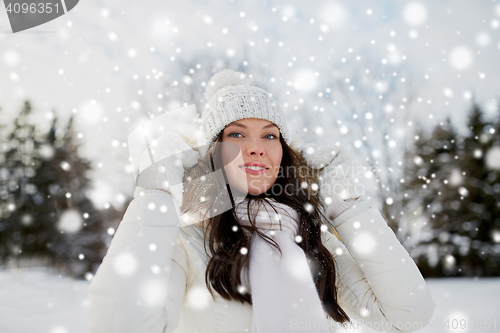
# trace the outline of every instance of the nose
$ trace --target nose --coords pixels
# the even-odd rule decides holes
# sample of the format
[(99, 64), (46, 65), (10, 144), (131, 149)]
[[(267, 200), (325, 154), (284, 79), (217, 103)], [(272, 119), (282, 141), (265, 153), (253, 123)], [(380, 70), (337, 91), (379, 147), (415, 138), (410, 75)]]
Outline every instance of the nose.
[(253, 155), (264, 156), (265, 152), (265, 150), (263, 146), (257, 141), (259, 140), (253, 140), (249, 142), (246, 148), (246, 150), (248, 155)]

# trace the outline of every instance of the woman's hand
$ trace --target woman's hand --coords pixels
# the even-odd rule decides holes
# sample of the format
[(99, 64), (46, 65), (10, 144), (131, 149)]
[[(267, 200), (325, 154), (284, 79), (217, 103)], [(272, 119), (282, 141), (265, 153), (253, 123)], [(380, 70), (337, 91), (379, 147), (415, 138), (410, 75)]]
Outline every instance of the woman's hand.
[(325, 198), (327, 203), (335, 199), (346, 201), (357, 200), (363, 193), (363, 187), (355, 182), (355, 171), (354, 166), (350, 157), (346, 150), (337, 146), (332, 145), (328, 146), (319, 146), (313, 143), (305, 146), (301, 149), (304, 152), (304, 156), (309, 165), (319, 170), (319, 187), (321, 195)]
[(325, 199), (329, 197), (331, 199), (337, 198), (346, 201), (355, 200), (359, 198), (363, 193), (361, 185), (356, 183), (355, 172), (354, 165), (348, 153), (343, 149), (338, 146), (331, 150), (334, 151), (334, 155), (333, 160), (320, 170), (319, 177), (319, 184), (320, 192)]
[(167, 132), (159, 137), (156, 146), (151, 148), (151, 152), (145, 151), (141, 157), (140, 170), (136, 183), (139, 191), (147, 189), (156, 189), (165, 191), (170, 193), (179, 207), (182, 205), (183, 187), (182, 182), (184, 174), (184, 168), (188, 168), (194, 166), (198, 161), (199, 154), (188, 146), (186, 142), (177, 134), (172, 132)]

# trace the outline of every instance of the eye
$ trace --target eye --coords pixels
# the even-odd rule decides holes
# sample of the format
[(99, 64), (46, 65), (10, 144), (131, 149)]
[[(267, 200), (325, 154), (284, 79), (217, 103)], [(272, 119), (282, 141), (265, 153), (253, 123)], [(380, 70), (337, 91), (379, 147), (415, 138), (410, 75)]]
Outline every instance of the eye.
[(268, 134), (264, 137), (271, 136), (275, 138), (273, 139), (275, 139), (279, 138), (274, 134)]
[(228, 133), (228, 137), (236, 137), (234, 136), (233, 135), (233, 134), (240, 135), (242, 134), (238, 132), (234, 132), (229, 134)]

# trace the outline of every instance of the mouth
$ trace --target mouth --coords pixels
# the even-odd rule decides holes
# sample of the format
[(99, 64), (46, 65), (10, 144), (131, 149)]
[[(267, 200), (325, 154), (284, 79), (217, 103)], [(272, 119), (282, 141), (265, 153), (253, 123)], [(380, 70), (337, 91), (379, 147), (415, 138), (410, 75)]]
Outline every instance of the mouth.
[(257, 175), (265, 173), (269, 169), (268, 167), (256, 166), (247, 166), (243, 165), (238, 167), (247, 173), (255, 175)]
[(241, 165), (243, 166), (239, 166), (239, 168), (246, 169), (256, 170), (260, 170), (265, 169), (265, 170), (269, 169), (268, 167), (258, 166), (249, 166)]

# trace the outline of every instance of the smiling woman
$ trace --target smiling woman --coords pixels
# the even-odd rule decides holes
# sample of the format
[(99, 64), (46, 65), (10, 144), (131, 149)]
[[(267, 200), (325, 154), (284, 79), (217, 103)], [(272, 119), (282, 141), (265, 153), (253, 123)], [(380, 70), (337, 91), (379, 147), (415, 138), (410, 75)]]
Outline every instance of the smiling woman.
[[(127, 332), (183, 333), (242, 332), (265, 333), (306, 329), (311, 332), (331, 332), (354, 319), (379, 331), (411, 332), (426, 326), (432, 316), (435, 305), (420, 272), (377, 209), (356, 192), (354, 181), (347, 173), (337, 173), (338, 167), (348, 166), (349, 159), (344, 150), (319, 147), (312, 149), (298, 148), (291, 138), (281, 109), (265, 90), (251, 85), (243, 73), (225, 70), (214, 75), (207, 85), (205, 96), (209, 104), (201, 116), (202, 134), (196, 146), (178, 135), (168, 135), (169, 142), (159, 146), (168, 153), (199, 158), (156, 159), (160, 170), (170, 170), (182, 179), (183, 191), (175, 192), (173, 183), (168, 189), (151, 183), (147, 188), (138, 187), (105, 257), (90, 286), (90, 332), (122, 333)], [(136, 264), (124, 274), (119, 268), (124, 256)], [(191, 224), (184, 224), (185, 217), (200, 213), (203, 218)], [(169, 172), (153, 177), (161, 183), (172, 178)]]

